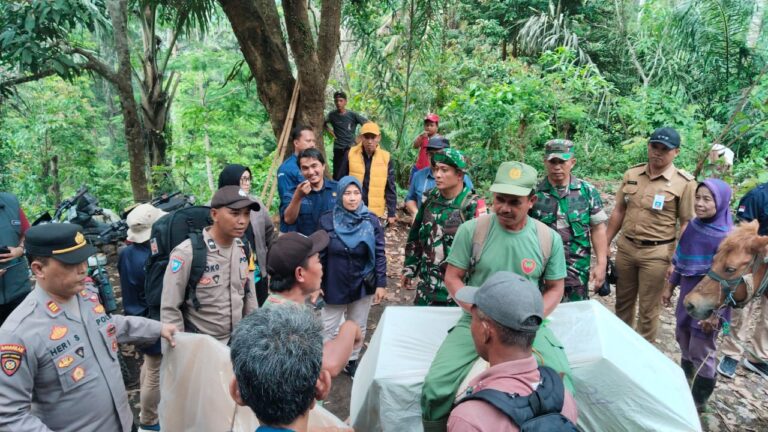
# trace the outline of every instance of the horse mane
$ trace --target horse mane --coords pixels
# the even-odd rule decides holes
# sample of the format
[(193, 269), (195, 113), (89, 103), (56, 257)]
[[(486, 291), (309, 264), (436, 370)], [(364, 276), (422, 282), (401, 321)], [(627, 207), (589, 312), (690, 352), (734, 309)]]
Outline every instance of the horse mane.
[(728, 255), (734, 252), (743, 250), (744, 249), (751, 249), (752, 245), (752, 240), (759, 236), (757, 233), (759, 225), (757, 221), (751, 221), (753, 222), (739, 224), (732, 231), (721, 243), (718, 248), (717, 253), (719, 255)]

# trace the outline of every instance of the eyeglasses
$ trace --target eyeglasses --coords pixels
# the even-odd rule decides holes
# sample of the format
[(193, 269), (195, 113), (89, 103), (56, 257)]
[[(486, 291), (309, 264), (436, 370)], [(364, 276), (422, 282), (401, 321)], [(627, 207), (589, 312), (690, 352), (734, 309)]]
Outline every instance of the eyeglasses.
[(249, 184), (252, 182), (252, 178), (250, 177), (241, 177), (240, 179), (240, 183), (243, 184)]

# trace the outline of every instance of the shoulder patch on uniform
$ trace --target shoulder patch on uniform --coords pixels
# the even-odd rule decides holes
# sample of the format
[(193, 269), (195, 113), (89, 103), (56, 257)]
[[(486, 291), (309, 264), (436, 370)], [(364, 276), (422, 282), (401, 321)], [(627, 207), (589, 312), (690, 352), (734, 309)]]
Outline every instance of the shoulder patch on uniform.
[(65, 326), (58, 326), (56, 325), (52, 327), (49, 335), (49, 339), (54, 340), (59, 340), (63, 338), (68, 332), (68, 328)]
[(184, 264), (184, 260), (180, 258), (176, 257), (171, 258), (170, 267), (172, 273), (176, 273), (181, 270)]
[(9, 377), (13, 376), (19, 368), (23, 356), (27, 349), (23, 345), (17, 344), (0, 344), (0, 369)]
[(686, 171), (679, 169), (677, 169), (677, 173), (679, 174), (687, 180), (690, 181), (695, 180), (695, 177), (691, 174)]
[(51, 300), (46, 303), (46, 308), (51, 314), (56, 315), (61, 312), (61, 308), (60, 307), (57, 303), (52, 300)]

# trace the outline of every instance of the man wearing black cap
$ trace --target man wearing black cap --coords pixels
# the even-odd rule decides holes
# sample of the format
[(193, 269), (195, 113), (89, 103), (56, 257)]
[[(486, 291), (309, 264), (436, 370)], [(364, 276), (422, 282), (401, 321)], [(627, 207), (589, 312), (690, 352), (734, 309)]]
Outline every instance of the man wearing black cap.
[[(321, 289), (323, 269), (319, 254), (327, 247), (329, 240), (328, 234), (321, 229), (308, 236), (294, 232), (280, 236), (268, 253), (268, 272), (270, 276), (270, 294), (263, 306), (264, 310), (279, 307), (296, 307), (303, 308), (308, 297)], [(347, 363), (354, 347), (363, 341), (359, 325), (352, 320), (346, 320), (339, 328), (336, 337), (324, 343), (322, 369), (330, 371), (331, 376), (337, 376)]]
[[(562, 398), (561, 413), (573, 423), (577, 423), (577, 409), (573, 397), (563, 387), (562, 383), (547, 382), (533, 354), (532, 344), (544, 316), (542, 296), (536, 285), (519, 275), (509, 272), (497, 272), (483, 283), (481, 287), (464, 286), (456, 294), (456, 299), (470, 305), (472, 318), (470, 326), (473, 340), (478, 354), (491, 364), (489, 368), (471, 380), (464, 393), (467, 400), (460, 401), (451, 413), (448, 422), (448, 432), (478, 431), (509, 432), (517, 431), (520, 426), (510, 421), (504, 413), (485, 401), (475, 399), (478, 392), (489, 389), (526, 397), (535, 389), (543, 391), (553, 384), (556, 389), (552, 399), (544, 397), (544, 404), (556, 398)], [(550, 368), (551, 377), (560, 382), (560, 377)]]
[[(622, 184), (616, 195), (616, 206), (608, 222), (607, 239), (609, 245), (620, 230), (623, 235), (617, 240), (616, 267), (618, 275), (616, 290), (616, 315), (647, 340), (653, 342), (657, 334), (661, 302), (661, 294), (676, 244), (678, 222), (682, 233), (688, 222), (694, 215), (695, 177), (675, 167), (673, 161), (680, 151), (680, 136), (673, 128), (663, 127), (654, 131), (648, 143), (648, 162), (634, 166), (625, 172)], [(635, 303), (639, 303), (639, 316), (635, 327)]]
[[(428, 194), (436, 185), (436, 181), (432, 171), (433, 167), (431, 165), (413, 173), (405, 200), (405, 206), (409, 213), (415, 217), (418, 210), (426, 199)], [(435, 154), (445, 149), (450, 148), (450, 144), (447, 138), (440, 136), (435, 136), (430, 138), (427, 144), (426, 149), (430, 164), (432, 164), (432, 159)], [(471, 191), (474, 187), (468, 174), (464, 173), (464, 183)]]
[(118, 343), (152, 343), (162, 336), (173, 346), (174, 327), (144, 318), (106, 314), (95, 289), (87, 280), (87, 258), (97, 250), (87, 243), (79, 225), (64, 223), (35, 226), (27, 231), (25, 241), (26, 253), (36, 280), (36, 287), (0, 328), (0, 422), (0, 431), (81, 431), (85, 430), (112, 431), (130, 431), (133, 423), (133, 417), (129, 406), (118, 359)]
[(246, 315), (257, 308), (255, 293), (248, 277), (248, 260), (242, 239), (248, 225), (251, 210), (258, 212), (260, 205), (238, 186), (224, 186), (215, 193), (211, 202), (211, 217), (215, 223), (203, 230), (203, 240), (206, 246), (206, 264), (203, 274), (196, 286), (196, 297), (200, 304), (197, 309), (191, 299), (186, 299), (186, 289), (190, 274), (193, 256), (192, 242), (188, 239), (179, 244), (171, 253), (164, 277), (161, 304), (161, 322), (172, 324), (186, 331), (207, 334), (226, 344), (236, 324)]

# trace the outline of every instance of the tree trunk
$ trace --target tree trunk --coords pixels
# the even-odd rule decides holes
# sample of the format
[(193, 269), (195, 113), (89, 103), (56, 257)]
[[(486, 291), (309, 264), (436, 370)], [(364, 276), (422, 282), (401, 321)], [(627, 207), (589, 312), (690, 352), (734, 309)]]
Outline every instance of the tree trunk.
[[(187, 12), (182, 12), (178, 19), (175, 30), (166, 48), (167, 53), (163, 62), (158, 65), (158, 57), (162, 40), (157, 34), (156, 27), (156, 6), (148, 2), (141, 10), (139, 15), (142, 29), (143, 55), (141, 59), (142, 71), (142, 77), (138, 80), (141, 98), (141, 108), (140, 112), (144, 134), (145, 147), (151, 167), (165, 167), (167, 163), (166, 156), (170, 141), (166, 128), (172, 102), (178, 82), (178, 75), (171, 73), (166, 83), (165, 67), (175, 45), (178, 31), (187, 19)], [(158, 185), (159, 181), (153, 178), (153, 184)]]
[(111, 80), (115, 86), (119, 97), (124, 122), (126, 142), (129, 154), (130, 178), (134, 201), (148, 201), (150, 197), (147, 185), (146, 162), (140, 122), (136, 102), (134, 98), (131, 77), (131, 68), (127, 32), (127, 0), (112, 0), (107, 2), (108, 12), (112, 23), (115, 42), (115, 50), (118, 61), (117, 69)]
[(768, 5), (768, 0), (755, 0), (753, 11), (746, 38), (746, 47), (752, 49), (756, 48), (761, 33), (765, 12)]
[[(280, 18), (276, 3), (270, 0), (219, 0), (237, 38), (246, 62), (257, 82), (258, 97), (268, 113), (275, 137), (279, 139), (286, 117), (295, 81), (289, 60), (288, 47), (282, 33)], [(282, 4), (288, 39), (300, 80), (299, 98), (294, 123), (308, 125), (314, 129), (318, 139), (318, 149), (323, 152), (322, 137), (322, 127), (324, 112), (325, 90), (332, 65), (338, 49), (340, 36), (341, 0), (326, 0), (322, 2), (317, 41), (313, 36), (308, 17), (307, 2), (300, 0), (283, 0)], [(291, 154), (292, 147), (290, 142), (286, 157)]]

